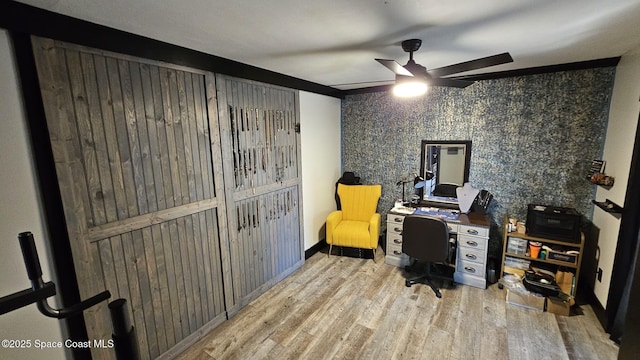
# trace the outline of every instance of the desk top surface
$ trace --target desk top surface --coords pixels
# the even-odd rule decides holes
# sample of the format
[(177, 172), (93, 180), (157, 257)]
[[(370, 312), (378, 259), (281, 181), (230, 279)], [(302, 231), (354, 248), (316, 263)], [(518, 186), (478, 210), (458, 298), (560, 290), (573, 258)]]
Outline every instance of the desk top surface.
[(439, 217), (445, 221), (455, 223), (466, 225), (470, 225), (488, 227), (490, 226), (490, 218), (488, 214), (481, 214), (476, 212), (472, 212), (467, 214), (456, 212), (449, 209), (429, 208), (404, 208), (405, 210), (400, 211), (394, 208), (389, 211), (389, 214), (407, 215), (416, 214), (426, 215)]

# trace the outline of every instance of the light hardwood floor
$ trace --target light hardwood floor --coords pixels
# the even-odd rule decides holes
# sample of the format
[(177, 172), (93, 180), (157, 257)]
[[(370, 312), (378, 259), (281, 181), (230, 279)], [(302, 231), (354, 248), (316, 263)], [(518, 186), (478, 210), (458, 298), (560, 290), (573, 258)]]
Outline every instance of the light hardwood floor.
[(616, 359), (618, 348), (603, 330), (589, 305), (580, 306), (581, 315), (566, 317), (521, 308), (505, 303), (505, 293), (493, 284), (486, 290), (460, 285), (453, 289), (442, 289), (442, 298), (438, 299), (426, 285), (404, 286), (404, 275), (402, 269), (384, 264), (383, 252), (378, 248), (376, 261), (335, 256), (327, 257), (326, 253), (316, 253), (298, 270), (244, 308), (231, 319), (212, 331), (182, 354), (178, 359), (493, 359)]

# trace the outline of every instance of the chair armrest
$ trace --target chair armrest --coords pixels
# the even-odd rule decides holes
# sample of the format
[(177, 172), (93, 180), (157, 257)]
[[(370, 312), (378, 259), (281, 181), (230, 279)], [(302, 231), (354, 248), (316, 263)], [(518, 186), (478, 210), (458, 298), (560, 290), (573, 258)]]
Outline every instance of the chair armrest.
[(372, 215), (372, 216), (369, 223), (370, 241), (370, 245), (372, 249), (376, 249), (378, 245), (380, 232), (381, 216), (381, 214), (377, 213), (376, 213)]
[(336, 227), (342, 220), (343, 213), (340, 209), (332, 212), (327, 216), (326, 225), (326, 240), (327, 244), (333, 244), (333, 232)]

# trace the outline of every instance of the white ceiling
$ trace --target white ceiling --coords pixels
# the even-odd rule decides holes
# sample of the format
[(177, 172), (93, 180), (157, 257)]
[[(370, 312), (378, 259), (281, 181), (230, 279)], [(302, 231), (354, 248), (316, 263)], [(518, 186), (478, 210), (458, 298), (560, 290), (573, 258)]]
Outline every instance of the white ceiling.
[(399, 45), (402, 40), (416, 38), (424, 40), (421, 49), (415, 53), (415, 60), (429, 69), (509, 51), (515, 62), (476, 71), (482, 73), (561, 64), (620, 56), (640, 45), (640, 1), (636, 0), (447, 0), (263, 0), (18, 0), (23, 3), (255, 66), (309, 81), (342, 89), (376, 85), (373, 81), (389, 81), (394, 79), (393, 73), (375, 61), (374, 58), (396, 59), (403, 65), (409, 58)]

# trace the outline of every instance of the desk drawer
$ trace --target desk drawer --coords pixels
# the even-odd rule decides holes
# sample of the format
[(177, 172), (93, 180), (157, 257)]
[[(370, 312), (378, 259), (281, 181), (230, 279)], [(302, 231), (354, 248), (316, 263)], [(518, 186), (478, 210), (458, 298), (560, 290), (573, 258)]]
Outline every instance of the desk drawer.
[(403, 215), (391, 214), (387, 214), (387, 223), (395, 223), (402, 224), (404, 220), (405, 216)]
[(399, 245), (391, 242), (387, 244), (387, 248), (386, 250), (388, 255), (396, 256), (400, 256), (403, 255), (402, 250), (402, 246), (401, 244)]
[(488, 237), (489, 228), (484, 227), (465, 225), (460, 224), (458, 229), (460, 235), (468, 235), (484, 237)]
[(458, 245), (459, 247), (463, 247), (477, 249), (485, 249), (487, 244), (487, 240), (488, 239), (475, 236), (470, 236), (458, 234)]
[(403, 227), (402, 223), (388, 222), (387, 225), (387, 236), (392, 236), (396, 235), (400, 236), (402, 233)]
[(458, 259), (465, 261), (468, 261), (481, 264), (485, 264), (485, 253), (483, 249), (478, 249), (467, 247), (458, 247)]
[(410, 259), (408, 255), (402, 253), (402, 239), (401, 235), (388, 234), (387, 239), (386, 249), (385, 263), (391, 265), (399, 267), (403, 267), (409, 265)]
[(387, 247), (392, 246), (397, 246), (402, 247), (402, 242), (403, 240), (401, 235), (397, 234), (388, 234), (387, 237)]
[(485, 278), (485, 263), (478, 263), (459, 259), (456, 265), (457, 272), (475, 276)]

